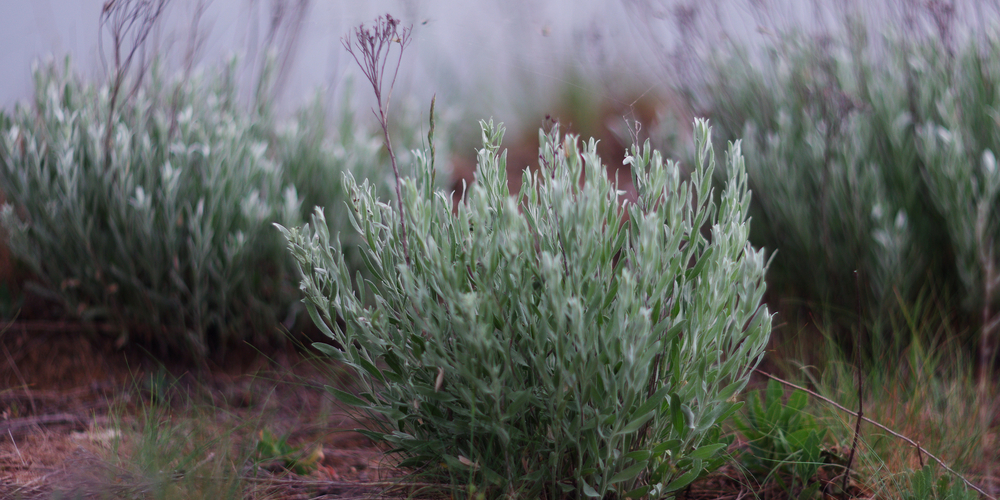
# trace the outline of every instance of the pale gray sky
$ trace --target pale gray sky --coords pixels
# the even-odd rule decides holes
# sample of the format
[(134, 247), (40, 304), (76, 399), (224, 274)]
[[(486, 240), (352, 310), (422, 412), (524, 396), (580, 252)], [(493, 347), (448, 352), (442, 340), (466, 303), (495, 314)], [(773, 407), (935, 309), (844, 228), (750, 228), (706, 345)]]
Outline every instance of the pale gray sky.
[[(414, 26), (414, 39), (403, 62), (398, 91), (424, 103), (436, 92), (440, 104), (464, 106), (474, 113), (489, 113), (509, 122), (522, 110), (529, 109), (565, 84), (565, 69), (571, 65), (598, 84), (587, 90), (600, 93), (602, 87), (623, 84), (640, 87), (659, 84), (673, 75), (668, 66), (679, 49), (678, 7), (694, 6), (698, 13), (693, 28), (699, 37), (691, 48), (702, 55), (729, 38), (740, 44), (757, 44), (783, 29), (823, 22), (838, 26), (842, 7), (880, 13), (888, 12), (909, 0), (844, 1), (806, 0), (442, 0), (375, 0), (371, 1), (311, 0), (300, 30), (294, 58), (279, 98), (282, 109), (292, 109), (307, 102), (318, 88), (337, 93), (346, 75), (361, 76), (339, 41), (356, 25), (388, 12)], [(77, 70), (95, 78), (103, 73), (98, 47), (98, 19), (104, 0), (0, 0), (0, 106), (7, 108), (30, 95), (32, 61), (71, 54)], [(216, 65), (234, 53), (242, 57), (246, 74), (253, 73), (249, 63), (265, 35), (272, 5), (282, 0), (205, 0), (207, 7), (199, 29), (208, 36), (199, 60), (202, 65)], [(177, 61), (188, 44), (191, 22), (198, 0), (173, 0), (153, 43)], [(957, 0), (958, 16), (983, 23), (983, 1)], [(284, 0), (292, 6), (301, 0)]]

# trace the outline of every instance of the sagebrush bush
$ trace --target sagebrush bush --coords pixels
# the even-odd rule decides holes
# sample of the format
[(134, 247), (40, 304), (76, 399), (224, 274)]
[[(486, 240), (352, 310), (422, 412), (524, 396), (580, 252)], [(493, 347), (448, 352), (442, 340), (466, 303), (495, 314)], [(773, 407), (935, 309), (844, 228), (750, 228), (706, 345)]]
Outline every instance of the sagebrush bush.
[[(0, 187), (9, 202), (2, 215), (14, 256), (26, 263), (39, 280), (37, 290), (63, 305), (69, 315), (88, 321), (110, 321), (123, 340), (139, 338), (151, 345), (197, 359), (243, 340), (268, 342), (282, 339), (281, 324), (293, 329), (297, 303), (296, 276), (281, 236), (269, 227), (274, 221), (293, 226), (317, 206), (324, 207), (333, 232), (351, 228), (343, 203), (346, 193), (341, 176), (345, 170), (385, 188), (394, 182), (381, 165), (380, 141), (371, 128), (357, 125), (346, 101), (334, 132), (325, 105), (318, 97), (288, 122), (275, 120), (269, 103), (244, 104), (234, 77), (235, 65), (186, 80), (168, 80), (158, 66), (117, 104), (110, 161), (103, 150), (103, 129), (109, 107), (109, 88), (92, 86), (74, 76), (68, 59), (63, 68), (48, 64), (35, 70), (35, 98), (31, 105), (19, 105), (10, 116), (0, 111)], [(354, 240), (344, 239), (350, 269), (365, 270)], [(419, 143), (419, 130), (403, 127), (404, 141)], [(405, 107), (403, 121), (417, 123), (416, 109)], [(265, 71), (260, 77), (262, 86), (273, 76)]]
[(88, 85), (74, 76), (67, 60), (65, 67), (45, 66), (35, 70), (35, 98), (32, 105), (19, 105), (3, 128), (0, 143), (0, 187), (8, 198), (1, 217), (13, 255), (27, 263), (45, 289), (72, 314), (87, 321), (111, 321), (123, 340), (133, 336), (196, 359), (240, 339), (271, 339), (294, 296), (292, 269), (279, 237), (268, 227), (272, 221), (293, 224), (300, 220), (300, 201), (294, 186), (284, 181), (280, 164), (270, 157), (261, 121), (238, 106), (234, 84), (224, 73), (217, 78), (167, 83), (155, 68), (129, 99), (121, 101), (111, 122), (114, 128), (110, 150), (104, 150), (104, 125), (108, 111), (108, 88)]
[[(956, 304), (978, 312), (998, 299), (983, 289), (997, 258), (988, 251), (1000, 235), (995, 215), (1000, 208), (992, 159), (1000, 144), (1000, 136), (992, 132), (1000, 98), (1000, 44), (995, 39), (971, 45), (952, 58), (937, 39), (912, 42), (892, 37), (884, 54), (870, 52), (863, 34), (855, 32), (845, 42), (787, 35), (769, 48), (763, 65), (752, 64), (752, 56), (740, 50), (724, 55), (713, 68), (711, 112), (726, 138), (742, 137), (755, 204), (754, 244), (775, 249), (781, 256), (771, 269), (771, 289), (785, 297), (803, 299), (822, 322), (830, 321), (838, 337), (855, 325), (859, 288), (867, 321), (876, 325), (872, 338), (880, 342), (895, 329), (888, 322), (903, 321), (905, 307), (926, 295), (957, 298)], [(977, 326), (979, 322), (964, 320), (955, 325), (959, 329)]]
[(345, 175), (350, 211), (372, 279), (367, 281), (347, 268), (338, 235), (331, 236), (321, 210), (308, 226), (290, 229), (279, 226), (302, 273), (301, 288), (312, 319), (337, 344), (316, 346), (357, 370), (364, 388), (359, 397), (337, 391), (338, 396), (375, 416), (371, 437), (391, 443), (408, 458), (402, 463), (488, 495), (515, 494), (521, 498), (559, 498), (570, 492), (597, 499), (610, 492), (669, 496), (723, 462), (719, 424), (739, 407), (735, 399), (762, 355), (772, 320), (762, 303), (764, 255), (747, 244), (749, 196), (739, 144), (730, 146), (727, 164), (730, 179), (716, 205), (710, 183), (715, 163), (706, 122), (696, 123), (698, 158), (690, 181), (681, 181), (679, 166), (646, 146), (633, 146), (629, 162), (639, 199), (623, 207), (615, 184), (607, 179), (593, 140), (580, 150), (577, 137), (560, 135), (557, 128), (539, 134), (541, 166), (525, 173), (519, 197), (508, 194), (504, 153), (499, 150), (504, 128), (482, 122), (483, 148), (479, 152), (476, 179), (465, 200), (454, 208), (450, 194), (432, 188), (429, 161), (417, 151), (417, 177), (401, 179), (401, 195), (409, 229), (410, 266), (403, 252), (398, 209), (379, 200), (373, 184)]

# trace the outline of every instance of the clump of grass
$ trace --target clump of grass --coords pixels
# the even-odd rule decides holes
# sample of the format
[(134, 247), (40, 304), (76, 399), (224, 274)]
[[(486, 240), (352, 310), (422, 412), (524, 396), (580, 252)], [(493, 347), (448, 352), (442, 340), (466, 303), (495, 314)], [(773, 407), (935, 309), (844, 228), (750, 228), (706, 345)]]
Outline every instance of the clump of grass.
[(245, 480), (253, 460), (252, 443), (243, 436), (252, 435), (255, 421), (233, 423), (235, 417), (219, 415), (224, 410), (211, 406), (199, 406), (176, 385), (178, 381), (162, 369), (145, 379), (138, 379), (112, 403), (107, 426), (93, 428), (79, 437), (97, 444), (95, 452), (83, 452), (68, 459), (65, 472), (55, 476), (51, 483), (52, 498), (117, 498), (175, 500), (189, 499), (220, 500), (245, 498), (252, 488)]
[[(973, 481), (988, 476), (990, 462), (998, 457), (985, 443), (987, 429), (975, 424), (981, 407), (973, 362), (969, 355), (951, 344), (956, 336), (948, 330), (947, 318), (935, 317), (932, 303), (924, 302), (900, 307), (909, 322), (895, 325), (894, 345), (880, 348), (882, 355), (867, 359), (861, 372), (864, 395), (864, 417), (879, 423), (908, 438), (909, 442), (867, 421), (861, 423), (860, 443), (854, 447), (856, 458), (854, 468), (859, 486), (879, 497), (906, 497), (911, 487), (901, 474), (936, 463), (936, 456), (954, 471)], [(847, 408), (858, 409), (857, 371), (853, 355), (848, 356), (835, 338), (826, 335), (821, 348), (825, 354), (815, 365), (801, 365), (792, 354), (784, 361), (777, 360), (778, 369), (791, 374), (792, 380)], [(803, 410), (813, 416), (840, 451), (834, 452), (845, 456), (854, 437), (857, 418), (818, 399), (811, 399)]]

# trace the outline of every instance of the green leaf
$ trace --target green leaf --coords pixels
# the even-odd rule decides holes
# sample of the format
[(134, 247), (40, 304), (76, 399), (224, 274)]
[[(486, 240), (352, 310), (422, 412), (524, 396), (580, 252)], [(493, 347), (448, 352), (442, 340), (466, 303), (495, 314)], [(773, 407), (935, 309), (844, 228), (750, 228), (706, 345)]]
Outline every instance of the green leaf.
[(652, 455), (656, 457), (660, 457), (669, 450), (672, 451), (677, 451), (680, 447), (681, 441), (677, 439), (674, 439), (663, 442), (652, 449)]
[(684, 414), (681, 409), (681, 405), (680, 400), (676, 393), (672, 393), (670, 396), (670, 409), (672, 422), (674, 430), (682, 435), (685, 435), (686, 426), (684, 419)]
[(639, 461), (634, 464), (614, 475), (609, 482), (613, 484), (634, 479), (639, 474), (647, 467), (649, 461)]
[(646, 496), (652, 490), (652, 486), (645, 486), (638, 488), (625, 493), (623, 498), (641, 498)]
[(422, 359), (426, 344), (424, 339), (420, 336), (416, 334), (410, 334), (409, 339), (409, 346), (412, 350), (413, 354), (416, 359)]
[(689, 485), (700, 476), (702, 467), (702, 460), (695, 459), (692, 463), (692, 468), (688, 471), (667, 485), (663, 492), (669, 493), (683, 489)]
[[(661, 338), (665, 342), (670, 342), (676, 339), (681, 332), (685, 327), (688, 323), (685, 321), (676, 321), (674, 325), (669, 329), (665, 332)], [(675, 314), (671, 316), (671, 319), (666, 319), (663, 321), (673, 321), (672, 318), (676, 317)]]
[(319, 315), (315, 306), (307, 303), (306, 308), (309, 315), (314, 325), (318, 327), (323, 334), (332, 339), (336, 339), (337, 337), (330, 329), (325, 322)]
[(342, 351), (338, 349), (331, 345), (318, 342), (316, 342), (311, 345), (322, 353), (330, 357), (339, 362), (343, 362), (347, 361)]
[(386, 364), (391, 370), (393, 372), (398, 375), (403, 375), (403, 366), (402, 362), (397, 354), (392, 350), (388, 350), (382, 357)]
[(681, 404), (681, 410), (684, 416), (684, 421), (687, 422), (687, 430), (695, 430), (695, 418), (693, 412), (687, 404)]
[(615, 433), (616, 436), (621, 435), (630, 434), (638, 430), (643, 425), (654, 417), (656, 413), (655, 411), (651, 411), (636, 418), (631, 421), (622, 429)]
[(724, 422), (743, 406), (743, 402), (729, 403), (723, 402), (704, 415), (701, 422), (696, 427), (695, 432), (700, 434), (708, 430), (713, 426)]
[(369, 408), (369, 403), (351, 394), (335, 388), (327, 386), (327, 390), (333, 394), (340, 401), (349, 405), (362, 408)]
[(387, 382), (381, 371), (364, 357), (359, 354), (355, 357), (358, 363), (366, 372), (379, 381), (384, 384)]
[(721, 450), (727, 447), (723, 442), (714, 444), (703, 446), (695, 450), (688, 455), (689, 458), (702, 460), (703, 461), (708, 460)]
[(611, 282), (608, 289), (605, 293), (605, 298), (603, 303), (601, 307), (602, 310), (606, 310), (610, 308), (612, 304), (617, 297), (617, 293), (619, 285), (617, 278), (612, 278)]
[(513, 416), (518, 416), (521, 410), (532, 398), (532, 393), (528, 390), (521, 391), (517, 391), (511, 394), (512, 401), (506, 411), (507, 414)]
[(659, 409), (663, 404), (670, 388), (668, 386), (664, 386), (655, 392), (638, 408), (635, 410), (634, 415), (643, 415), (649, 412)]
[(583, 493), (589, 498), (600, 498), (601, 496), (593, 487), (586, 482), (581, 480), (580, 483), (582, 487)]
[(774, 380), (770, 380), (768, 383), (766, 388), (765, 403), (768, 407), (769, 412), (771, 407), (780, 406), (783, 394), (783, 390), (781, 384)]
[(800, 429), (786, 434), (786, 438), (788, 442), (793, 448), (800, 449), (804, 448), (806, 442), (810, 434), (815, 434), (815, 430), (811, 429)]
[(704, 270), (706, 266), (711, 260), (712, 255), (715, 251), (715, 247), (708, 247), (706, 251), (699, 257), (694, 267), (688, 270), (686, 274), (686, 280), (691, 281), (695, 280)]
[(647, 461), (653, 456), (650, 450), (638, 450), (625, 454), (623, 458), (627, 460), (638, 461)]
[(786, 405), (786, 407), (796, 411), (800, 411), (805, 408), (808, 398), (805, 392), (798, 390), (794, 390), (790, 396)]
[(353, 432), (356, 432), (364, 436), (372, 441), (377, 443), (385, 441), (387, 435), (382, 433), (377, 432), (366, 429), (353, 429)]

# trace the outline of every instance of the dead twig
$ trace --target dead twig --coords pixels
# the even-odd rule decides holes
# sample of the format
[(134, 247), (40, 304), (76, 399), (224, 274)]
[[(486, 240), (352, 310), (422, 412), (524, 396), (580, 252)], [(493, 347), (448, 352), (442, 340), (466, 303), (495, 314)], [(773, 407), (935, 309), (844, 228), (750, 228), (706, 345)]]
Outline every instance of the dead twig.
[(179, 109), (182, 88), (189, 82), (197, 54), (203, 49), (207, 39), (207, 33), (202, 33), (200, 29), (201, 20), (207, 8), (206, 0), (199, 0), (191, 17), (188, 39), (183, 61), (183, 75), (180, 83), (175, 86), (171, 101), (170, 112), (171, 119), (167, 137), (168, 144), (177, 130)]
[(846, 498), (848, 485), (850, 479), (851, 469), (858, 443), (863, 415), (863, 381), (861, 369), (861, 362), (860, 348), (862, 332), (862, 314), (860, 278), (857, 270), (855, 270), (856, 297), (857, 303), (857, 329), (854, 350), (858, 396), (858, 409), (855, 430), (852, 444), (849, 455), (843, 480), (841, 494), (842, 498)]
[[(351, 54), (372, 86), (375, 94), (378, 110), (372, 109), (382, 128), (387, 149), (395, 177), (395, 187), (400, 217), (402, 245), (407, 266), (411, 264), (408, 246), (407, 227), (400, 187), (400, 176), (390, 138), (388, 118), (391, 95), (396, 79), (403, 52), (412, 39), (412, 25), (408, 28), (399, 28), (400, 21), (387, 14), (384, 18), (379, 15), (372, 28), (368, 29), (362, 24), (354, 30), (354, 41), (348, 36), (343, 37), (341, 41), (346, 50)], [(399, 43), (399, 53), (391, 81), (385, 90), (385, 67), (394, 43)]]
[[(100, 16), (99, 31), (106, 30), (112, 42), (113, 69), (104, 140), (105, 168), (110, 167), (113, 131), (113, 120), (121, 88), (137, 54), (144, 45), (155, 24), (164, 12), (167, 0), (107, 0), (104, 4)], [(102, 58), (104, 57), (103, 36), (99, 36), (98, 41)]]
[[(385, 495), (393, 491), (421, 489), (438, 489), (447, 488), (447, 485), (435, 483), (391, 481), (356, 481), (358, 482), (331, 480), (307, 480), (243, 476), (243, 481), (260, 484), (264, 486), (276, 486), (284, 488), (304, 489), (318, 492), (322, 495), (333, 494), (338, 498), (342, 498), (345, 493), (353, 493), (366, 492), (365, 498), (377, 498), (394, 499), (399, 497)], [(375, 497), (369, 496), (373, 493), (380, 495)], [(412, 495), (406, 495), (406, 498), (412, 498)], [(351, 498), (360, 498), (352, 495)]]
[(13, 435), (8, 428), (8, 435), (21, 462), (25, 466), (29, 465), (25, 461), (18, 447), (15, 439)]
[(42, 415), (11, 419), (4, 421), (0, 421), (0, 432), (4, 433), (21, 435), (24, 429), (36, 426), (48, 425), (71, 424), (83, 423), (86, 420), (78, 415), (66, 413), (58, 413), (60, 414)]
[[(273, 0), (271, 4), (268, 32), (262, 47), (261, 66), (256, 93), (256, 104), (274, 101), (287, 81), (306, 18), (310, 8), (310, 0)], [(274, 66), (269, 67), (272, 54)]]
[(356, 482), (346, 481), (322, 480), (305, 480), (273, 478), (245, 477), (243, 479), (250, 482), (265, 483), (285, 485), (296, 485), (310, 487), (334, 486), (351, 487), (438, 487), (447, 486), (437, 483), (415, 483), (391, 481), (360, 481)]

